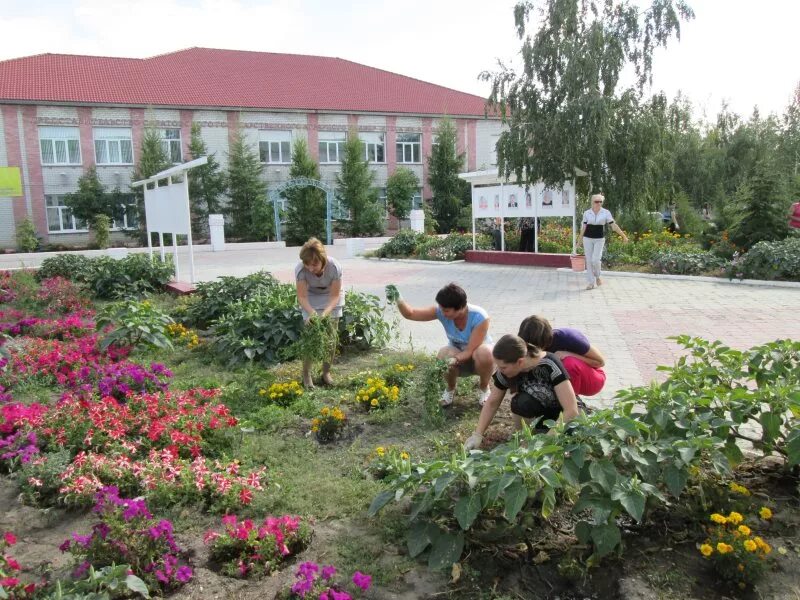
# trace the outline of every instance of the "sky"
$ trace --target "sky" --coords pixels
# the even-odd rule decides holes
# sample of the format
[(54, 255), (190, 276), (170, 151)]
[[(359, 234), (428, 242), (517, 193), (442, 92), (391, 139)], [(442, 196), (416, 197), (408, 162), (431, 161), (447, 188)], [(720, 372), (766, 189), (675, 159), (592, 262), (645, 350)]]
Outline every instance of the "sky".
[[(297, 0), (0, 0), (0, 60), (47, 52), (143, 58), (194, 46), (259, 51), (334, 56), (487, 97), (490, 85), (477, 79), (482, 70), (496, 70), (498, 61), (517, 65), (520, 43), (514, 29), (512, 0)], [(653, 91), (664, 90), (670, 98), (680, 91), (694, 103), (696, 116), (713, 120), (724, 100), (735, 113), (748, 117), (757, 105), (762, 113), (783, 113), (800, 81), (800, 54), (796, 24), (800, 23), (800, 0), (688, 0), (697, 17), (683, 26), (681, 38), (655, 54)]]

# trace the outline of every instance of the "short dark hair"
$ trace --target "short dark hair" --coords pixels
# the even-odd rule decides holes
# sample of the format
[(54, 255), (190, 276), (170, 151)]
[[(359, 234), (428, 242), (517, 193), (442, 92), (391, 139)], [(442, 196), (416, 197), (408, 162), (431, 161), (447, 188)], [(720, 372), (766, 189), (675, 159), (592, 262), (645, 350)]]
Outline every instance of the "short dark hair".
[(523, 320), (519, 327), (518, 336), (528, 343), (547, 350), (552, 345), (553, 337), (553, 332), (552, 327), (548, 320), (537, 315), (531, 315)]
[(464, 308), (467, 304), (467, 297), (466, 293), (461, 287), (454, 283), (450, 283), (440, 289), (435, 298), (437, 304), (444, 308), (449, 308), (457, 310)]

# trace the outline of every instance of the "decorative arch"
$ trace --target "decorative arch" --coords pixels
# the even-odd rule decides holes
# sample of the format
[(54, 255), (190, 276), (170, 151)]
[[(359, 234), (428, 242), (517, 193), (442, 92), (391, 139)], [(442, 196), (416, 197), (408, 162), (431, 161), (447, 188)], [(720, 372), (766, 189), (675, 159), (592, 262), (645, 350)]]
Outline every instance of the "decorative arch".
[(334, 188), (318, 180), (305, 177), (299, 177), (288, 180), (269, 192), (269, 199), (273, 204), (275, 223), (277, 241), (282, 241), (279, 204), (281, 195), (284, 192), (293, 189), (313, 187), (323, 190), (326, 195), (326, 229), (327, 245), (332, 245), (332, 222), (334, 209), (340, 209), (334, 198)]

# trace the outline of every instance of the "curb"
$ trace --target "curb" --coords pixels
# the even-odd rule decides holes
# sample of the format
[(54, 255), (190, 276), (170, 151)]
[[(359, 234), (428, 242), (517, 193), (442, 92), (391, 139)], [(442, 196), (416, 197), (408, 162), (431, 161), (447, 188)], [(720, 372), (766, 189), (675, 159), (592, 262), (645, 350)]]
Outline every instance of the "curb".
[(465, 263), (465, 260), (448, 261), (450, 262), (416, 259), (388, 258), (374, 257), (360, 256), (361, 259), (382, 262), (392, 262), (416, 264), (435, 265), (451, 265)]
[[(602, 270), (602, 277), (621, 277), (655, 279), (700, 282), (734, 285), (759, 286), (766, 287), (778, 287), (794, 289), (800, 289), (800, 282), (739, 279), (728, 280), (730, 279), (702, 276), (660, 274)], [(574, 273), (583, 277), (585, 272), (576, 272), (568, 268), (558, 268), (557, 272)]]

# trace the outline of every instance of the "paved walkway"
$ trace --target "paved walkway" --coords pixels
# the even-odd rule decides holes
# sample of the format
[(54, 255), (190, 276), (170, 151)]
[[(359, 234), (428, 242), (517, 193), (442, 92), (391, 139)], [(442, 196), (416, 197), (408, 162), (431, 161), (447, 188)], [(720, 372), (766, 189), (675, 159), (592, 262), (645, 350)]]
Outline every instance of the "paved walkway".
[[(671, 365), (680, 354), (680, 349), (668, 336), (687, 334), (715, 339), (740, 349), (781, 338), (800, 339), (800, 320), (796, 315), (800, 303), (800, 288), (734, 285), (724, 282), (679, 281), (668, 279), (606, 276), (602, 287), (586, 292), (582, 275), (552, 269), (460, 263), (447, 265), (431, 263), (388, 261), (347, 257), (345, 247), (334, 246), (329, 252), (343, 262), (345, 288), (382, 295), (386, 283), (396, 283), (405, 299), (413, 305), (431, 305), (438, 288), (453, 280), (467, 290), (470, 302), (483, 306), (492, 316), (490, 331), (495, 339), (506, 333), (515, 333), (521, 318), (534, 313), (545, 315), (556, 326), (572, 326), (584, 330), (607, 358), (607, 386), (598, 399), (608, 401), (618, 389), (645, 383), (662, 375), (655, 370), (658, 365)], [(298, 248), (262, 249), (248, 245), (230, 246), (224, 253), (196, 252), (195, 259), (198, 281), (211, 280), (220, 275), (244, 275), (262, 269), (270, 271), (282, 281), (292, 282)], [(406, 321), (391, 307), (386, 316), (400, 318), (398, 346), (433, 352), (446, 341), (439, 323), (419, 323)], [(22, 255), (0, 256), (0, 268), (19, 267)], [(29, 267), (39, 263), (36, 254), (22, 261)], [(185, 274), (187, 258), (183, 255), (181, 262)]]

